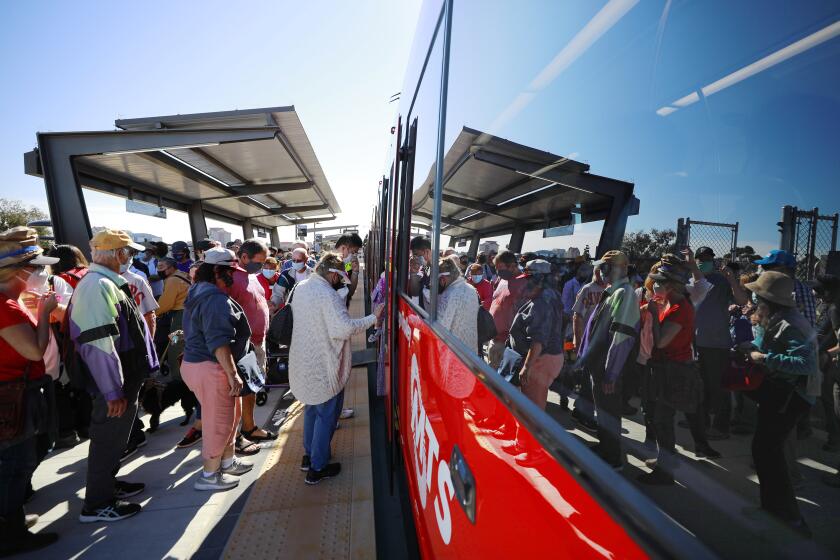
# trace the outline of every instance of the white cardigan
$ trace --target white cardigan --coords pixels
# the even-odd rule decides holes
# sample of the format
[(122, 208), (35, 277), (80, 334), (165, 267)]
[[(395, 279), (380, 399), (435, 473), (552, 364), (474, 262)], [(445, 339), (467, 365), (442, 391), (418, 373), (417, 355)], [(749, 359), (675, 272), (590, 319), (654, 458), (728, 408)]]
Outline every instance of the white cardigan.
[(289, 370), (290, 388), (296, 398), (306, 405), (315, 405), (323, 403), (337, 395), (347, 383), (352, 365), (350, 342), (352, 335), (363, 331), (375, 324), (375, 314), (353, 320), (349, 315), (345, 302), (325, 279), (317, 273), (296, 285), (291, 305), (294, 320), (289, 359)]
[(440, 296), (438, 302), (438, 322), (447, 329), (473, 351), (478, 348), (477, 336), (477, 322), (479, 302), (479, 297), (475, 288), (465, 281), (461, 276), (448, 286)]

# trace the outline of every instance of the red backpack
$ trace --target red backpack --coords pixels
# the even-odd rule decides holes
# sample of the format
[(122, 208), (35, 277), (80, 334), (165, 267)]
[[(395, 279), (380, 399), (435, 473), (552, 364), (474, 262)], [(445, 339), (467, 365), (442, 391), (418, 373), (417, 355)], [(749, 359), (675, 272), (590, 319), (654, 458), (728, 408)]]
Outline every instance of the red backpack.
[(88, 268), (84, 267), (75, 267), (57, 275), (69, 284), (75, 290), (79, 282), (85, 275), (88, 271)]

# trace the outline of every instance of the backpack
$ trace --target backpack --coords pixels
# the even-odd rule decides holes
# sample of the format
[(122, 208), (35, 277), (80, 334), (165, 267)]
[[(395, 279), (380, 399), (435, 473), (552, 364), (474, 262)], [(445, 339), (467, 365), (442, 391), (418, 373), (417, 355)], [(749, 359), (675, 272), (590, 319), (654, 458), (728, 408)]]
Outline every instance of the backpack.
[(57, 274), (65, 281), (75, 290), (78, 284), (88, 271), (88, 268), (80, 267), (75, 267), (77, 268), (70, 269), (64, 272)]
[(276, 344), (283, 346), (290, 346), (292, 337), (293, 325), (293, 314), (291, 305), (296, 284), (290, 292), (286, 304), (274, 316), (271, 320), (267, 334), (270, 342)]
[(477, 337), (479, 345), (483, 345), (496, 337), (498, 333), (496, 328), (494, 319), (491, 313), (481, 305), (480, 296), (479, 299), (479, 305), (477, 317)]

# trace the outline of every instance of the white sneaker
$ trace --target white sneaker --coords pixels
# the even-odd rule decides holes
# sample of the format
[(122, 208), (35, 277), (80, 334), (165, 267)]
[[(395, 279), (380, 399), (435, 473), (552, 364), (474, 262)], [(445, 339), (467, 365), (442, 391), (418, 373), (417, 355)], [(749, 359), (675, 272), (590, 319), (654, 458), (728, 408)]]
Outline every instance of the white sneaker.
[(222, 467), (221, 472), (229, 475), (240, 476), (252, 470), (254, 465), (252, 463), (242, 460), (237, 457), (234, 457), (233, 462), (228, 468)]
[(355, 414), (354, 409), (350, 408), (344, 408), (340, 414), (340, 419), (346, 419), (353, 418)]
[(238, 480), (228, 475), (221, 472), (216, 472), (212, 477), (205, 477), (202, 472), (199, 475), (194, 484), (194, 489), (202, 491), (222, 491), (229, 490), (238, 486), (239, 482)]

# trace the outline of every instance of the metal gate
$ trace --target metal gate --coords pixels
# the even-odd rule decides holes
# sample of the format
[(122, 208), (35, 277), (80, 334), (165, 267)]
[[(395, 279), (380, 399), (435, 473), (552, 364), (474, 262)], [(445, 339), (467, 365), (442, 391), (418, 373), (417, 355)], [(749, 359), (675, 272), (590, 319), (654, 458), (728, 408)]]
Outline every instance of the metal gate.
[(676, 243), (678, 248), (686, 246), (694, 250), (702, 246), (710, 247), (718, 258), (728, 261), (737, 258), (736, 252), (739, 226), (738, 222), (730, 224), (700, 221), (696, 221), (689, 218), (679, 218), (677, 225), (677, 239)]
[(792, 206), (783, 206), (781, 230), (781, 248), (793, 254), (797, 259), (796, 277), (804, 281), (813, 280), (819, 274), (826, 270), (829, 252), (837, 250), (838, 214), (828, 215), (820, 215), (818, 207), (811, 210), (802, 210)]

